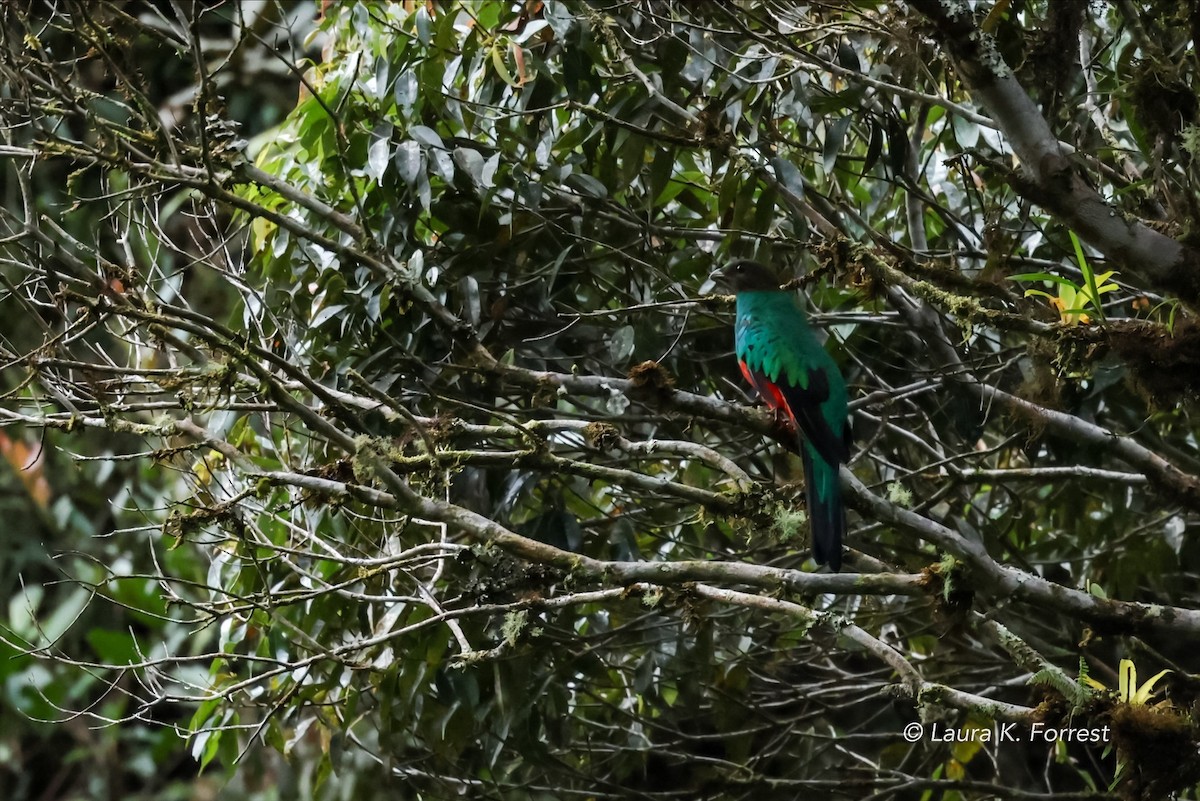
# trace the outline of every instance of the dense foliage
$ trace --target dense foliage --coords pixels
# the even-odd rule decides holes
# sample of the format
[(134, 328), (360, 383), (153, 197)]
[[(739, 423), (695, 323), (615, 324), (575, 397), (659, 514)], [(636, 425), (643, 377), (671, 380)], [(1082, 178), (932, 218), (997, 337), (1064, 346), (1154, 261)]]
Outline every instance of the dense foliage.
[[(1200, 363), (1196, 72), (1200, 19), (1182, 4), (911, 0), (907, 3), (478, 2), (145, 4), (77, 1), (49, 7), (11, 3), (0, 9), (0, 305), (3, 567), (4, 781), (13, 799), (60, 798), (780, 798), (1192, 797), (1200, 776), (1193, 641), (1200, 635), (1200, 466), (1193, 415)], [(852, 522), (841, 574), (813, 571), (794, 432), (754, 402), (732, 359), (731, 298), (716, 292), (710, 271), (740, 256), (770, 263), (803, 294), (851, 388), (854, 455), (842, 477)], [(1105, 730), (1102, 744), (1031, 738), (1032, 727)], [(1013, 723), (1019, 742), (941, 742), (936, 732), (999, 732)]]

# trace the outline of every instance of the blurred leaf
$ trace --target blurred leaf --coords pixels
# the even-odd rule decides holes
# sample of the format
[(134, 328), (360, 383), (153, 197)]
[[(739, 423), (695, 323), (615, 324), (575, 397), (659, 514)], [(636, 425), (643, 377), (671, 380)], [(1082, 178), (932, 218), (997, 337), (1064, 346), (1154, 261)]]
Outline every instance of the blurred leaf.
[(833, 171), (838, 156), (842, 149), (845, 136), (853, 119), (847, 116), (838, 119), (830, 125), (827, 121), (825, 138), (823, 144), (823, 165), (825, 170), (828, 174)]

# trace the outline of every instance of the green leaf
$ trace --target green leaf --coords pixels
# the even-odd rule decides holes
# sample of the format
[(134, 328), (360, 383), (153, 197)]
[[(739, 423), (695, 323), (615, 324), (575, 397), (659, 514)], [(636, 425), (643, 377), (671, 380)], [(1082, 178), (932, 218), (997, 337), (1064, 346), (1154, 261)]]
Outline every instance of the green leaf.
[(832, 123), (826, 122), (826, 133), (823, 145), (823, 164), (826, 174), (832, 173), (843, 145), (845, 136), (853, 120), (850, 116), (844, 116)]
[(410, 187), (414, 186), (419, 176), (424, 175), (424, 155), (420, 143), (414, 140), (409, 140), (402, 143), (397, 147), (394, 160), (397, 171), (402, 180)]
[(445, 144), (441, 137), (433, 129), (423, 125), (414, 125), (408, 129), (409, 136), (414, 140), (424, 145), (440, 149), (445, 149)]
[(1069, 280), (1049, 273), (1024, 273), (1016, 275), (1009, 276), (1009, 280), (1018, 281), (1046, 281), (1074, 288), (1078, 288), (1076, 284)]
[(491, 58), (493, 66), (498, 76), (507, 84), (512, 87), (518, 86), (518, 82), (513, 76), (506, 64), (504, 55), (505, 49), (496, 44), (491, 50)]
[(600, 199), (605, 199), (608, 195), (607, 187), (601, 181), (590, 175), (580, 173), (576, 173), (569, 176), (563, 183), (568, 186), (589, 197)]
[(365, 171), (368, 176), (380, 182), (386, 169), (391, 149), (391, 143), (389, 137), (373, 135), (373, 140), (368, 149)]
[(473, 148), (460, 147), (453, 150), (453, 159), (456, 165), (470, 176), (475, 183), (480, 183), (483, 167), (484, 160), (481, 154)]
[[(1098, 287), (1096, 277), (1086, 259), (1080, 240), (1073, 231), (1069, 231), (1078, 264), (1085, 279), (1086, 296), (1099, 318), (1104, 320), (1104, 314), (1101, 304), (1101, 292)], [(1111, 289), (1116, 289), (1115, 284)], [(1108, 275), (1114, 274), (1111, 271)]]
[(630, 325), (624, 325), (613, 333), (609, 344), (610, 356), (614, 364), (623, 364), (632, 355), (634, 348), (634, 328)]
[(428, 46), (432, 41), (432, 30), (431, 21), (427, 7), (424, 3), (418, 3), (413, 18), (418, 39), (422, 45)]
[(803, 177), (799, 169), (790, 161), (781, 157), (774, 157), (771, 161), (771, 165), (781, 186), (796, 199), (803, 199), (805, 195), (805, 190)]
[(863, 161), (862, 170), (863, 174), (867, 174), (878, 161), (882, 154), (884, 135), (883, 126), (872, 121), (869, 127), (870, 131), (867, 151)]

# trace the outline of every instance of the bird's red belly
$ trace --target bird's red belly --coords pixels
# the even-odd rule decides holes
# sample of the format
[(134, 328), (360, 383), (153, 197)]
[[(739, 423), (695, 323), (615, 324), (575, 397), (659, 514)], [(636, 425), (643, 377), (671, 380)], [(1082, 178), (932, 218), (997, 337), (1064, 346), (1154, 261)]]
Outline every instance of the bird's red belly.
[(764, 376), (756, 376), (744, 362), (739, 360), (739, 367), (744, 377), (756, 390), (769, 407), (783, 412), (795, 422), (790, 410), (782, 393), (776, 385)]

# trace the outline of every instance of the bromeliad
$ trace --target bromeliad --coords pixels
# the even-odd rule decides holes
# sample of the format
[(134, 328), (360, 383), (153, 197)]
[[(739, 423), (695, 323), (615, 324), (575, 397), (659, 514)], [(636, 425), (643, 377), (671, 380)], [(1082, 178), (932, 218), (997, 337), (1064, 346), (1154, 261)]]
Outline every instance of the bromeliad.
[(815, 336), (794, 294), (781, 290), (779, 283), (769, 269), (755, 261), (743, 260), (730, 263), (713, 275), (736, 293), (735, 351), (741, 371), (767, 405), (785, 414), (802, 436), (799, 448), (804, 466), (808, 512), (811, 521), (813, 556), (817, 564), (828, 564), (834, 572), (840, 569), (845, 520), (839, 480), (839, 466), (848, 460), (850, 443), (847, 390), (837, 366)]

